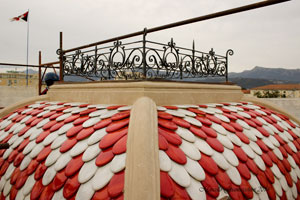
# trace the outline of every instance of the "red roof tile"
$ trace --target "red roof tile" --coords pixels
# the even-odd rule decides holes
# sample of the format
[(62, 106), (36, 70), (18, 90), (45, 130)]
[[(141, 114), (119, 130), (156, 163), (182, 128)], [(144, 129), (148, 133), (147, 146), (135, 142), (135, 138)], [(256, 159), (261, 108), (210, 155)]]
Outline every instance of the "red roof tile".
[[(13, 185), (10, 192), (3, 194), (4, 187), (0, 187), (2, 197), (11, 198), (17, 197), (19, 193), (23, 192), (22, 188), (29, 187), (29, 195), (31, 199), (52, 199), (62, 189), (65, 198), (75, 198), (76, 195), (81, 196), (85, 190), (79, 190), (81, 183), (78, 176), (84, 176), (81, 171), (87, 167), (90, 171), (91, 177), (87, 180), (91, 186), (101, 180), (94, 180), (95, 172), (101, 172), (102, 168), (110, 166), (113, 158), (126, 154), (127, 131), (129, 123), (130, 111), (118, 111), (119, 106), (112, 106), (108, 109), (116, 113), (112, 118), (114, 122), (109, 118), (101, 119), (101, 115), (89, 115), (99, 110), (93, 108), (82, 110), (89, 104), (75, 105), (72, 106), (62, 103), (43, 102), (21, 108), (14, 112), (14, 117), (7, 116), (0, 121), (0, 136), (1, 138), (0, 143), (8, 142), (10, 146), (9, 150), (4, 150), (0, 161), (0, 174), (10, 173), (6, 180)], [(110, 198), (122, 198), (124, 182), (124, 175), (125, 161), (123, 166), (113, 167), (116, 175), (108, 178), (109, 185), (108, 189)], [(83, 157), (85, 151), (95, 147), (100, 149), (93, 159), (84, 161)], [(84, 122), (92, 118), (92, 117), (99, 118), (99, 122), (94, 125), (97, 120), (92, 120), (83, 125)], [(98, 192), (103, 188), (93, 191), (95, 197), (99, 196)], [(110, 112), (103, 107), (103, 114)], [(92, 137), (98, 142), (88, 141)], [(20, 114), (28, 108), (28, 112)], [(41, 112), (48, 112), (39, 116)], [(102, 142), (99, 148), (99, 139)], [(21, 121), (26, 117), (27, 121)], [(122, 172), (116, 170), (121, 168)], [(77, 109), (74, 113), (71, 112)]]
[[(299, 198), (300, 184), (300, 127), (285, 116), (273, 111), (244, 101), (242, 107), (234, 103), (217, 104), (217, 108), (212, 104), (197, 106), (165, 106), (166, 111), (158, 113), (159, 137), (159, 150), (164, 159), (160, 158), (161, 171), (160, 175), (162, 199), (191, 199), (198, 197), (212, 199), (221, 197), (220, 187), (227, 192), (232, 199), (267, 198)], [(129, 123), (130, 111), (122, 111), (119, 105), (100, 108), (104, 111), (99, 112), (98, 108), (86, 108), (89, 104), (69, 104), (49, 102), (43, 102), (36, 105), (28, 105), (0, 119), (0, 143), (7, 142), (11, 145), (9, 149), (0, 151), (0, 176), (4, 177), (8, 183), (12, 185), (10, 191), (4, 193), (4, 186), (0, 184), (1, 198), (16, 198), (20, 192), (24, 192), (24, 188), (31, 187), (29, 194), (31, 199), (50, 199), (58, 196), (59, 191), (65, 198), (73, 199), (85, 196), (96, 199), (103, 198), (123, 199), (125, 161), (119, 162), (126, 154), (127, 135)], [(85, 190), (80, 187), (89, 185), (89, 190)], [(259, 190), (266, 192), (255, 193)]]
[(300, 84), (270, 84), (272, 85), (267, 85), (254, 88), (251, 88), (251, 90), (300, 90)]

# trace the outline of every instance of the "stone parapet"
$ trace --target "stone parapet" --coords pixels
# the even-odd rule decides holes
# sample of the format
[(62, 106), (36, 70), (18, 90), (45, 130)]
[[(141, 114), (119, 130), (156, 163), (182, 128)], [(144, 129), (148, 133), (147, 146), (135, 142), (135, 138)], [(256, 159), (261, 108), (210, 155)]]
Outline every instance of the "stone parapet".
[(171, 82), (160, 82), (145, 81), (141, 82), (104, 82), (98, 83), (76, 84), (54, 85), (49, 92), (50, 101), (77, 101), (95, 104), (95, 103), (100, 102), (110, 104), (132, 104), (140, 97), (146, 96), (152, 99), (157, 105), (187, 104), (196, 104), (220, 102), (238, 101), (242, 98), (243, 94), (240, 87), (232, 85), (212, 84), (191, 83)]

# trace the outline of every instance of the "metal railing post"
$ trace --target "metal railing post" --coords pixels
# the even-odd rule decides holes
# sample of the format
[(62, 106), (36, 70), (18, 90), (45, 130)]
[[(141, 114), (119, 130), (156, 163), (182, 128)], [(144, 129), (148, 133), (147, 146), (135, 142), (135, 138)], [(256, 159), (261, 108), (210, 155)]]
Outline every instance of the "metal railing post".
[(59, 51), (60, 49), (59, 53), (60, 73), (60, 81), (63, 81), (63, 75), (64, 77), (63, 73), (64, 69), (63, 62), (63, 54), (64, 56), (63, 47), (63, 34), (64, 33), (60, 32), (60, 42)]
[(97, 49), (97, 44), (95, 47), (95, 53), (94, 57), (95, 55), (94, 62), (94, 68), (95, 72), (94, 70), (95, 74), (97, 71), (97, 52), (98, 54)]
[(193, 39), (192, 50), (192, 69), (195, 70), (195, 42)]
[(225, 76), (226, 80), (226, 83), (228, 83), (228, 57), (226, 60), (226, 72)]
[(143, 75), (144, 77), (142, 78), (147, 79), (146, 74), (146, 70), (147, 72), (146, 67), (146, 42), (147, 28), (144, 28), (143, 39), (143, 53), (142, 57), (143, 65)]
[(39, 62), (38, 60), (39, 64), (39, 68), (38, 79), (38, 95), (41, 95), (42, 79), (41, 81), (41, 63), (42, 65), (41, 51), (39, 51)]
[(234, 53), (232, 49), (228, 49), (230, 50), (227, 50), (226, 55), (226, 74), (225, 75), (226, 79), (226, 83), (228, 83), (228, 56), (232, 56)]

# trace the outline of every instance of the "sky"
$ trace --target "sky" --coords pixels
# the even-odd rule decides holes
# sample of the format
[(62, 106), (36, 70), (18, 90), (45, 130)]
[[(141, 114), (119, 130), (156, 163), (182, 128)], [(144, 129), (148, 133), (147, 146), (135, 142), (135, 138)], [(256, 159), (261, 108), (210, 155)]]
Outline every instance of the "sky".
[[(42, 62), (50, 62), (59, 60), (56, 51), (59, 47), (59, 32), (63, 31), (63, 50), (142, 30), (146, 27), (150, 28), (212, 13), (257, 2), (252, 0), (150, 0), (50, 0), (0, 0), (0, 63), (26, 63), (27, 23), (19, 21), (10, 22), (9, 19), (23, 14), (29, 9), (29, 64), (38, 64), (38, 51), (42, 51)], [(225, 55), (227, 49), (234, 49), (234, 54), (229, 61), (229, 72), (239, 72), (251, 69), (256, 66), (291, 69), (300, 68), (299, 60), (300, 56), (300, 0), (293, 0), (284, 3), (241, 13), (161, 31), (147, 35), (147, 39), (163, 43), (168, 43), (172, 37), (178, 46), (191, 48), (194, 39), (197, 50), (208, 52), (212, 47), (217, 54)]]

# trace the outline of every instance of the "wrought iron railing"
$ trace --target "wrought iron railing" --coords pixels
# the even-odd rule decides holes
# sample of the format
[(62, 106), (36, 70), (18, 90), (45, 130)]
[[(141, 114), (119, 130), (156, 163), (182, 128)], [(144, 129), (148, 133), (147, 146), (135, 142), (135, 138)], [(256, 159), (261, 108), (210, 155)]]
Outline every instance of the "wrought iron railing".
[[(120, 78), (141, 79), (161, 78), (170, 79), (187, 79), (211, 76), (224, 76), (228, 82), (228, 56), (233, 55), (233, 51), (229, 49), (224, 56), (216, 55), (213, 50), (207, 53), (196, 51), (193, 43), (193, 48), (189, 49), (177, 47), (172, 40), (167, 44), (162, 44), (146, 40), (146, 34), (193, 23), (233, 14), (251, 10), (285, 2), (291, 0), (267, 0), (231, 9), (197, 17), (144, 30), (82, 46), (66, 50), (62, 49), (62, 33), (60, 33), (60, 47), (58, 51), (60, 63), (60, 76), (62, 80), (64, 75), (74, 75), (86, 77), (91, 80), (116, 79)], [(121, 40), (131, 38), (139, 35), (143, 35), (143, 40), (141, 41), (126, 43), (122, 43)], [(113, 46), (109, 46), (103, 47), (98, 45), (106, 45), (110, 42), (113, 42)], [(82, 50), (93, 47), (92, 50)], [(156, 45), (156, 47), (151, 47), (151, 45)]]
[[(95, 80), (138, 79), (166, 79), (170, 80), (175, 79), (181, 79), (188, 80), (211, 76), (214, 77), (224, 77), (228, 82), (228, 56), (234, 55), (231, 49), (227, 51), (225, 56), (217, 55), (212, 48), (208, 53), (195, 50), (194, 41), (191, 49), (177, 47), (173, 40), (166, 44), (145, 40), (145, 33), (142, 41), (128, 42), (124, 43), (118, 40), (111, 45), (95, 46), (84, 51), (78, 50), (69, 52), (63, 55), (63, 72), (64, 76), (70, 76), (74, 75), (84, 77), (90, 80)], [(61, 55), (60, 50), (57, 54)]]
[[(82, 76), (90, 80), (117, 79), (149, 79), (153, 78), (176, 79), (188, 79), (205, 77), (210, 76), (224, 76), (228, 82), (228, 57), (233, 55), (233, 51), (229, 49), (224, 56), (216, 55), (212, 48), (211, 52), (206, 53), (195, 50), (194, 42), (192, 49), (181, 48), (176, 46), (172, 39), (168, 44), (163, 44), (146, 40), (146, 34), (207, 20), (247, 11), (289, 1), (291, 0), (266, 0), (259, 2), (210, 14), (147, 29), (93, 43), (70, 49), (63, 49), (62, 32), (60, 32), (60, 44), (57, 52), (59, 56), (59, 61), (43, 64), (41, 64), (41, 55), (39, 55), (39, 66), (25, 64), (0, 63), (0, 65), (35, 67), (39, 67), (39, 92), (40, 94), (42, 78), (41, 73), (41, 68), (59, 68), (60, 83), (64, 81), (64, 76), (71, 75)], [(139, 35), (143, 35), (143, 41), (129, 42), (125, 42), (120, 40), (131, 38)], [(107, 45), (111, 43), (112, 41), (114, 45)], [(59, 67), (53, 66), (59, 64)]]

